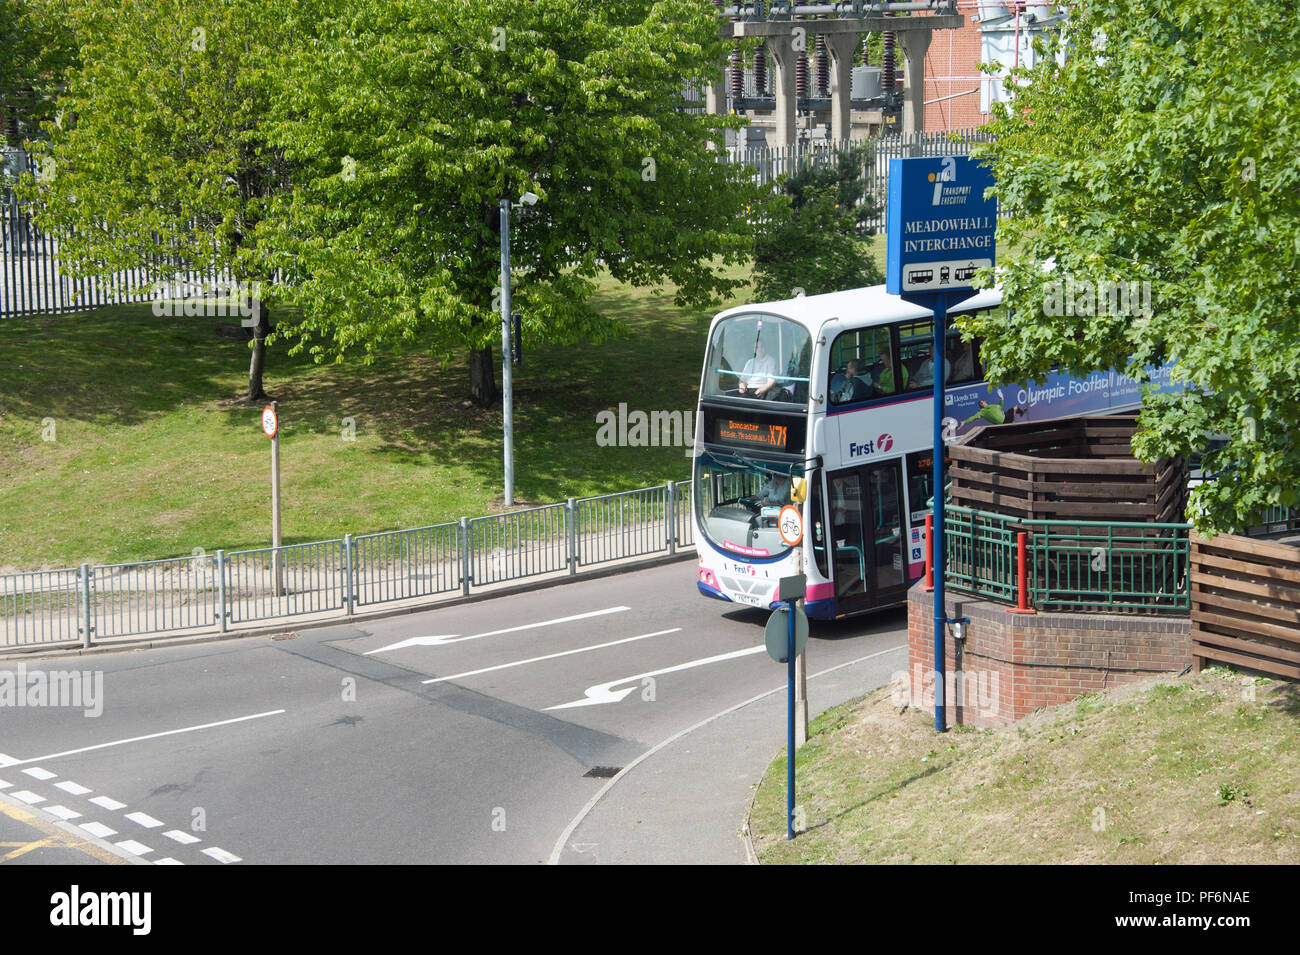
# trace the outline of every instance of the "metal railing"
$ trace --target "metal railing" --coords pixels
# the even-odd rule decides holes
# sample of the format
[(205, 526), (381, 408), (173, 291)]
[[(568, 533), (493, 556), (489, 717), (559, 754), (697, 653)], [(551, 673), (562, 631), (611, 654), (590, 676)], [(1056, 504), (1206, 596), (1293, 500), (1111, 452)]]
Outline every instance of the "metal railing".
[(1018, 596), (1018, 538), (1024, 534), (1027, 602), (1039, 610), (1120, 610), (1158, 612), (1189, 612), (1190, 524), (1044, 520), (1026, 520), (951, 505), (946, 510), (946, 581), (950, 587), (993, 600), (1016, 603)]
[(863, 199), (878, 206), (879, 213), (865, 221), (867, 227), (883, 232), (886, 224), (889, 174), (889, 159), (896, 158), (967, 155), (974, 144), (993, 141), (986, 129), (977, 128), (917, 133), (906, 136), (899, 134), (882, 136), (874, 139), (849, 141), (815, 140), (784, 146), (729, 147), (723, 152), (727, 161), (754, 168), (754, 180), (760, 185), (768, 185), (804, 166), (832, 166), (839, 162), (841, 155), (861, 146), (867, 146), (863, 160), (866, 183)]
[(326, 613), (352, 614), (359, 607), (449, 594), (549, 574), (577, 574), (580, 568), (657, 554), (675, 554), (680, 548), (693, 546), (689, 480), (614, 494), (604, 495), (418, 528), (233, 552), (199, 552), (189, 557), (0, 575), (0, 649), (77, 642), (87, 647), (96, 639), (158, 633), (228, 629), (232, 625)]
[(945, 510), (945, 552), (947, 567), (946, 582), (956, 588), (996, 600), (1014, 601), (1016, 597), (1016, 554), (1017, 536), (1013, 519), (1001, 515), (948, 506)]

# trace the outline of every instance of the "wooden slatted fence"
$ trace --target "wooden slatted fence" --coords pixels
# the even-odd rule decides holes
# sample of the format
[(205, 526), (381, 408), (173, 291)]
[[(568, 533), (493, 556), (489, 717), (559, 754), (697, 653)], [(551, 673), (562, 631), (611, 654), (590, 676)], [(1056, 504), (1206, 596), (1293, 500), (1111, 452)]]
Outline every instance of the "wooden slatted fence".
[(1219, 535), (1211, 539), (1192, 535), (1191, 576), (1192, 654), (1198, 670), (1209, 661), (1225, 663), (1291, 679), (1300, 679), (1300, 547), (1274, 541), (1259, 540), (1233, 535)]

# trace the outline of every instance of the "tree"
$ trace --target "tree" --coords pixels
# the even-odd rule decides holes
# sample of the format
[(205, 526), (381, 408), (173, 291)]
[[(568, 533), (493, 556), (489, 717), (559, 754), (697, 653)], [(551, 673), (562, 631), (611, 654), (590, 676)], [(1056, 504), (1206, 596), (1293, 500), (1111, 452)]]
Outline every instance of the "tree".
[(15, 147), (39, 135), (41, 122), (53, 119), (55, 98), (66, 72), (77, 60), (77, 46), (66, 17), (65, 0), (5, 0), (0, 6), (0, 112), (6, 141)]
[(1300, 243), (1300, 74), (1293, 61), (1300, 44), (1300, 20), (1270, 0), (1247, 0), (1228, 11), (1211, 0), (1085, 0), (1072, 9), (1064, 42), (1070, 54), (1061, 65), (1050, 56), (1017, 75), (1015, 99), (990, 123), (997, 142), (982, 152), (993, 162), (997, 193), (1009, 218), (999, 226), (999, 247), (1017, 251), (996, 270), (1004, 292), (1002, 309), (962, 320), (962, 328), (985, 339), (980, 353), (992, 379), (1000, 383), (1043, 376), (1055, 366), (1077, 375), (1125, 364), (1130, 375), (1171, 360), (1185, 389), (1180, 395), (1146, 394), (1135, 449), (1143, 459), (1201, 451), (1212, 432), (1227, 435), (1226, 446), (1205, 456), (1204, 467), (1218, 476), (1193, 492), (1188, 516), (1205, 532), (1235, 529), (1254, 523), (1265, 506), (1300, 504), (1300, 292), (1296, 282)]
[(864, 146), (839, 153), (834, 164), (804, 163), (782, 183), (781, 193), (767, 206), (766, 223), (755, 241), (754, 272), (756, 297), (769, 300), (789, 298), (800, 288), (807, 295), (878, 284), (885, 281), (862, 238), (871, 233), (865, 222), (879, 211), (868, 191), (865, 169), (872, 152)]
[(60, 235), (64, 268), (72, 275), (107, 277), (148, 266), (152, 274), (142, 281), (123, 280), (123, 291), (146, 291), (151, 279), (169, 284), (177, 269), (205, 275), (228, 275), (241, 289), (252, 339), (247, 399), (262, 400), (265, 349), (276, 293), (264, 250), (256, 246), (256, 232), (272, 197), (290, 185), (291, 166), (264, 136), (265, 118), (282, 76), (274, 69), (281, 50), (295, 42), (297, 24), (308, 21), (309, 3), (280, 6), (244, 0), (138, 0), (126, 3), (84, 0), (73, 6), (71, 23), (81, 48), (82, 65), (70, 72), (67, 90), (58, 102), (65, 119), (45, 125), (50, 141), (37, 144), (38, 160), (53, 173), (27, 188), (27, 195), (38, 205), (41, 228)]
[(499, 326), (495, 289), (499, 284), (499, 202), (533, 191), (541, 202), (513, 218), (514, 300), (519, 304), (526, 336), (560, 342), (598, 341), (617, 330), (588, 301), (601, 267), (618, 280), (640, 285), (674, 282), (678, 305), (708, 304), (742, 283), (722, 276), (719, 265), (742, 261), (752, 248), (745, 210), (759, 198), (737, 167), (718, 162), (704, 142), (722, 142), (722, 129), (740, 122), (683, 110), (684, 83), (719, 73), (726, 54), (712, 4), (698, 0), (486, 0), (472, 3), (374, 0), (335, 9), (320, 25), (320, 42), (294, 50), (283, 69), (295, 79), (276, 108), (272, 140), (306, 170), (293, 193), (278, 198), (261, 234), (288, 280), (302, 318), (283, 331), (321, 360), (417, 342), (441, 355), (470, 349), (470, 395), (484, 406), (497, 396), (491, 351)]

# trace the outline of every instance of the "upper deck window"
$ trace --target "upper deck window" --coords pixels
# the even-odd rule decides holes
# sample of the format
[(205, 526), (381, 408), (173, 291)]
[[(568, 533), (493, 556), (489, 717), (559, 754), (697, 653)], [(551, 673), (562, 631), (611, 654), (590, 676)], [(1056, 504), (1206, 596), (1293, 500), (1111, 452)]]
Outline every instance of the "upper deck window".
[(716, 325), (707, 353), (702, 394), (706, 396), (723, 396), (806, 405), (808, 401), (811, 358), (811, 341), (808, 332), (797, 323), (770, 314), (748, 313), (726, 319)]
[(837, 336), (832, 346), (829, 367), (828, 398), (832, 405), (846, 404), (894, 394), (898, 390), (888, 326), (877, 326), (846, 331)]
[[(903, 388), (910, 391), (933, 389), (934, 383), (933, 341), (934, 329), (933, 320), (926, 320), (898, 325), (899, 344), (899, 357), (902, 364)], [(963, 341), (958, 330), (949, 327), (945, 343), (945, 385), (953, 385), (982, 380), (982, 370), (979, 365), (976, 344), (972, 341)]]

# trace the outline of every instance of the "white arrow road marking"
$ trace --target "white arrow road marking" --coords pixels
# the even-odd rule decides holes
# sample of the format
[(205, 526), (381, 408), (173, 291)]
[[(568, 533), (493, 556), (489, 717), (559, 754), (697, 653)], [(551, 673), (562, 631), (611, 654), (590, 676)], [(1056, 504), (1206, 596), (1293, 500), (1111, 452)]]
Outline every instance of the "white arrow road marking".
[(438, 646), (491, 636), (517, 632), (565, 623), (630, 610), (625, 606), (618, 606), (590, 612), (466, 636), (461, 636), (454, 634), (410, 638), (373, 650), (366, 652), (362, 655), (370, 655), (415, 646)]
[(648, 638), (680, 632), (682, 628), (675, 628), (636, 636), (591, 646), (583, 647), (509, 663), (488, 667), (444, 677), (424, 680), (425, 685), (443, 682), (533, 663), (604, 648)]
[(371, 655), (379, 653), (403, 649), (414, 646), (439, 646), (446, 642), (454, 639), (459, 635), (453, 634), (429, 636), (411, 638), (370, 651), (366, 651), (363, 655)]
[(617, 691), (612, 688), (624, 683), (635, 683), (645, 678), (663, 675), (726, 660), (733, 659), (766, 651), (766, 646), (756, 646), (683, 663), (674, 666), (608, 682), (587, 688), (583, 699), (547, 708), (547, 711), (619, 702), (636, 689), (635, 685)]

